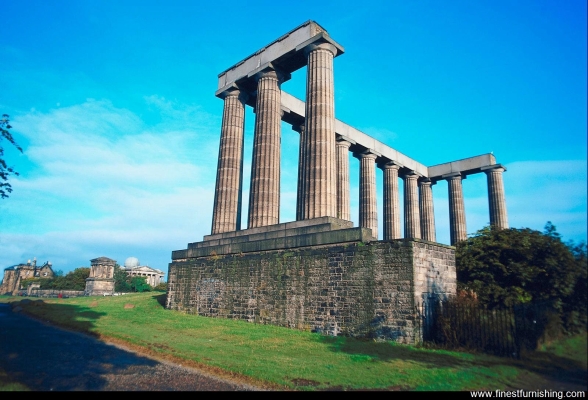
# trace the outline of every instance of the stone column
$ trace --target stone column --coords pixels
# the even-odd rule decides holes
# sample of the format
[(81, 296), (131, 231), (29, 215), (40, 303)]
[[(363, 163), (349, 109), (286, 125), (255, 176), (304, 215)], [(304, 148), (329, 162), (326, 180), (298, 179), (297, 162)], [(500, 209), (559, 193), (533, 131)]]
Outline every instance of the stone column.
[(303, 198), (305, 191), (304, 180), (303, 178), (305, 161), (304, 158), (305, 154), (304, 154), (302, 146), (305, 141), (304, 136), (305, 129), (304, 128), (304, 124), (299, 125), (293, 125), (292, 129), (300, 134), (299, 147), (298, 171), (297, 182), (296, 214), (296, 220), (298, 221), (303, 219)]
[(215, 234), (239, 230), (241, 226), (242, 178), (243, 172), (244, 110), (244, 104), (247, 96), (236, 89), (224, 93), (224, 107), (217, 170), (216, 184), (211, 234)]
[(257, 94), (255, 110), (256, 116), (252, 163), (249, 208), (248, 228), (252, 228), (277, 224), (279, 220), (280, 180), (281, 102), (280, 80), (282, 76), (277, 71), (269, 68), (256, 74), (257, 86)]
[(436, 242), (434, 210), (432, 191), (432, 183), (428, 178), (424, 178), (419, 181), (419, 205), (421, 225), (421, 238), (428, 241)]
[(335, 46), (325, 43), (323, 44), (311, 44), (305, 50), (307, 57), (307, 76), (304, 143), (302, 144), (304, 155), (304, 183), (303, 220), (325, 216), (337, 217), (336, 205), (335, 142), (334, 86), (333, 77), (333, 58), (337, 51)]
[(350, 212), (350, 199), (349, 195), (350, 191), (349, 170), (349, 149), (352, 143), (344, 139), (340, 138), (336, 142), (336, 165), (337, 177), (336, 181), (337, 191), (337, 218), (343, 219), (349, 221), (351, 219)]
[(404, 237), (407, 239), (421, 239), (421, 233), (418, 196), (417, 181), (419, 176), (413, 172), (408, 173), (403, 175), (404, 183)]
[(445, 177), (448, 181), (449, 197), (449, 203), (450, 235), (451, 245), (455, 245), (460, 241), (466, 240), (467, 236), (464, 201), (462, 186), (462, 178), (461, 174), (457, 173), (451, 176)]
[(360, 164), (360, 186), (359, 223), (361, 228), (368, 228), (372, 230), (372, 237), (378, 238), (377, 200), (376, 193), (376, 189), (375, 162), (377, 155), (368, 151), (359, 154)]
[(383, 199), (384, 203), (383, 208), (384, 216), (383, 227), (384, 231), (383, 236), (383, 240), (401, 239), (399, 201), (398, 174), (399, 166), (392, 163), (388, 163), (383, 166), (384, 188)]
[(483, 169), (487, 176), (488, 192), (489, 203), (490, 223), (493, 226), (499, 229), (509, 229), (507, 214), (505, 195), (502, 174), (506, 169), (500, 165), (484, 168), (483, 168)]

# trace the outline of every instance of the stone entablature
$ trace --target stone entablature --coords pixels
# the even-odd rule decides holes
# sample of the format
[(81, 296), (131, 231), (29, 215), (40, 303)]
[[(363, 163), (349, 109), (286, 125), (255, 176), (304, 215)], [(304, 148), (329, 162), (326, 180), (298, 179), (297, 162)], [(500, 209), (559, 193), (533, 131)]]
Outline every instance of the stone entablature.
[(54, 274), (51, 262), (47, 261), (42, 266), (37, 266), (36, 258), (34, 258), (32, 262), (29, 260), (25, 263), (18, 264), (4, 269), (4, 275), (2, 283), (0, 286), (0, 295), (5, 294), (11, 294), (15, 295), (21, 288), (21, 282), (23, 279), (38, 278), (53, 278)]
[(175, 261), (169, 265), (167, 308), (185, 311), (204, 316), (238, 319), (256, 323), (271, 324), (332, 335), (347, 335), (361, 337), (371, 337), (413, 344), (421, 341), (420, 318), (417, 306), (434, 298), (444, 299), (456, 293), (455, 253), (453, 247), (417, 240), (401, 240), (302, 247), (295, 249), (193, 258)]

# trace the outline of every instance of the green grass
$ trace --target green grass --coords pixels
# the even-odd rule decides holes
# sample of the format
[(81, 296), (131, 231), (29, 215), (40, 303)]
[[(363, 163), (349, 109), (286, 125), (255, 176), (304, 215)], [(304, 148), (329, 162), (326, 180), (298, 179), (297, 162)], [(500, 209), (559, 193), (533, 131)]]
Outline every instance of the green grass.
[[(466, 390), (521, 388), (520, 376), (532, 376), (535, 380), (550, 372), (548, 364), (544, 372), (534, 361), (531, 366), (522, 361), (466, 353), (427, 349), (395, 344), (391, 342), (378, 342), (342, 337), (333, 337), (268, 325), (259, 325), (241, 321), (201, 317), (163, 309), (164, 294), (140, 293), (114, 297), (88, 297), (65, 299), (34, 300), (21, 305), (25, 312), (64, 327), (142, 348), (154, 355), (198, 366), (222, 375), (235, 377), (247, 382), (276, 389), (301, 390), (333, 389)], [(543, 353), (566, 365), (564, 351), (558, 349), (559, 355), (554, 355), (549, 351)], [(19, 298), (0, 297), (1, 302), (20, 300)], [(134, 308), (124, 308), (131, 303)]]

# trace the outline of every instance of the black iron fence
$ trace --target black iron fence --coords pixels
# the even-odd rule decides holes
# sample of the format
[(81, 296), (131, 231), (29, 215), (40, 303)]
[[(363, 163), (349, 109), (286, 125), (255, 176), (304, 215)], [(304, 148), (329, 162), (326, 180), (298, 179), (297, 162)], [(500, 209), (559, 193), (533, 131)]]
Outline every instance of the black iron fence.
[(467, 349), (502, 356), (520, 358), (522, 353), (534, 351), (543, 340), (555, 329), (554, 325), (558, 324), (558, 315), (550, 303), (525, 304), (503, 309), (490, 309), (482, 307), (475, 303), (465, 303), (434, 301), (430, 301), (420, 305), (418, 311), (420, 315), (423, 341), (450, 349)]

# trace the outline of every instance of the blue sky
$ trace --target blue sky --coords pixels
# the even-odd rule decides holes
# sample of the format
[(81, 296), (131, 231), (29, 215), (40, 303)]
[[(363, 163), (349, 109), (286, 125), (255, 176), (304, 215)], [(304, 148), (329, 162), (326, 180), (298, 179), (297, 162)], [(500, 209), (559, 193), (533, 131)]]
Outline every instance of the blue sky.
[[(123, 263), (127, 257), (136, 256), (143, 264), (166, 271), (172, 252), (209, 235), (223, 103), (214, 96), (219, 73), (309, 19), (318, 22), (346, 51), (334, 61), (336, 117), (428, 166), (491, 152), (507, 169), (504, 178), (510, 227), (542, 230), (547, 221), (553, 221), (564, 240), (587, 241), (587, 37), (585, 0), (471, 1), (256, 2), (138, 1), (2, 1), (0, 84), (0, 113), (10, 114), (13, 135), (25, 153), (20, 154), (3, 141), (7, 160), (21, 175), (10, 179), (14, 190), (9, 199), (0, 200), (0, 269), (34, 257), (66, 272), (89, 264), (89, 260), (103, 255)], [(298, 135), (284, 124), (282, 131), (281, 222), (294, 221)], [(486, 177), (482, 174), (470, 176), (463, 182), (468, 233), (473, 233), (489, 223)], [(433, 187), (438, 242), (449, 243), (447, 182), (440, 182)], [(254, 115), (250, 108), (246, 114), (246, 134), (243, 226), (246, 222)], [(281, 88), (304, 100), (305, 69), (300, 69)], [(352, 221), (358, 221), (358, 160), (351, 158)], [(381, 221), (382, 174), (378, 169), (377, 180)]]

